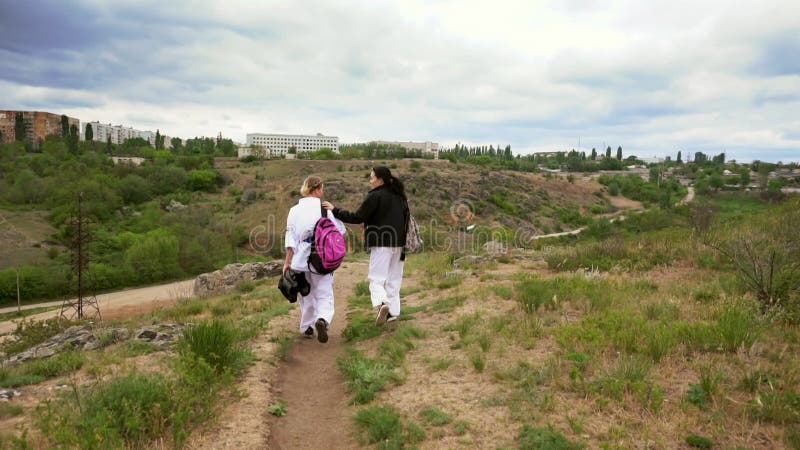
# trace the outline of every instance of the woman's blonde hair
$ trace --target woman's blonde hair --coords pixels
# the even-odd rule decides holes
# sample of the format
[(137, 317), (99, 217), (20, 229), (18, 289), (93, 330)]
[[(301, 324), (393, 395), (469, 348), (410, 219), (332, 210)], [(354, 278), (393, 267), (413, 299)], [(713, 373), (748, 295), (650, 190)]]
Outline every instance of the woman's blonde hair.
[(301, 195), (305, 197), (310, 195), (315, 190), (323, 185), (322, 179), (317, 176), (312, 175), (307, 177), (304, 181), (300, 191)]

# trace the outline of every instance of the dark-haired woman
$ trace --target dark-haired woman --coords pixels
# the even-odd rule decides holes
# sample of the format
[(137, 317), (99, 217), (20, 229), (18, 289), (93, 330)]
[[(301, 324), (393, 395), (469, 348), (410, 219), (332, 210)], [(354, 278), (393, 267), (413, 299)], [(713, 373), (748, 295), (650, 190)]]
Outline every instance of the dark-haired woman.
[(409, 211), (403, 183), (391, 173), (388, 167), (377, 166), (371, 171), (369, 180), (371, 189), (358, 209), (354, 212), (343, 210), (326, 201), (322, 203), (323, 207), (333, 211), (334, 217), (346, 223), (364, 223), (364, 242), (370, 253), (370, 262), (368, 278), (372, 304), (376, 311), (376, 325), (382, 325), (388, 321), (396, 321), (400, 314), (400, 290), (402, 282), (405, 256), (403, 250), (406, 243), (406, 225)]

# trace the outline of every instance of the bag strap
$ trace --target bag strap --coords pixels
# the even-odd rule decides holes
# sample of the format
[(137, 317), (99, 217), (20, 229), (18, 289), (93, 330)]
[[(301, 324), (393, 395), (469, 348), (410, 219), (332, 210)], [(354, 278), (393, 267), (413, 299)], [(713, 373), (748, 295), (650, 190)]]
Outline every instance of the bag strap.
[(326, 209), (321, 205), (320, 207), (321, 215), (322, 218), (326, 218), (328, 216), (327, 213)]

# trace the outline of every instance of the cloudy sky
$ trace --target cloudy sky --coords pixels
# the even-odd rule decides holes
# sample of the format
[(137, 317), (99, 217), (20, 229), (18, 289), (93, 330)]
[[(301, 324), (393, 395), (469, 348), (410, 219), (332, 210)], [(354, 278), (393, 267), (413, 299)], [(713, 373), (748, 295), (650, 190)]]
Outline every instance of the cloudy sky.
[(336, 135), (342, 143), (376, 140), (431, 140), (450, 147), (456, 143), (511, 146), (515, 153), (623, 146), (624, 155), (662, 156), (701, 151), (711, 155), (725, 151), (731, 160), (800, 161), (800, 0), (708, 1), (483, 0), (256, 1), (0, 0), (0, 109), (34, 109), (66, 114), (84, 121), (108, 122), (185, 138), (221, 134), (241, 143), (252, 132)]

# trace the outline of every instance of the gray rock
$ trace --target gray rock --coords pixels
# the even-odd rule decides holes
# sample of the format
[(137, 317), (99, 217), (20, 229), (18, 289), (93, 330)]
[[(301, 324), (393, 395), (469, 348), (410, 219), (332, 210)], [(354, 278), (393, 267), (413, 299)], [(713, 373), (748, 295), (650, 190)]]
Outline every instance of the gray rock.
[(201, 297), (220, 295), (232, 291), (240, 283), (244, 281), (253, 281), (268, 277), (277, 276), (281, 273), (283, 264), (282, 261), (272, 261), (268, 262), (246, 263), (247, 264), (237, 263), (227, 265), (222, 269), (209, 273), (199, 275), (195, 280), (193, 290), (194, 296)]
[(143, 329), (136, 333), (136, 339), (141, 340), (147, 341), (151, 341), (157, 337), (158, 333), (158, 332), (154, 330), (150, 329)]

